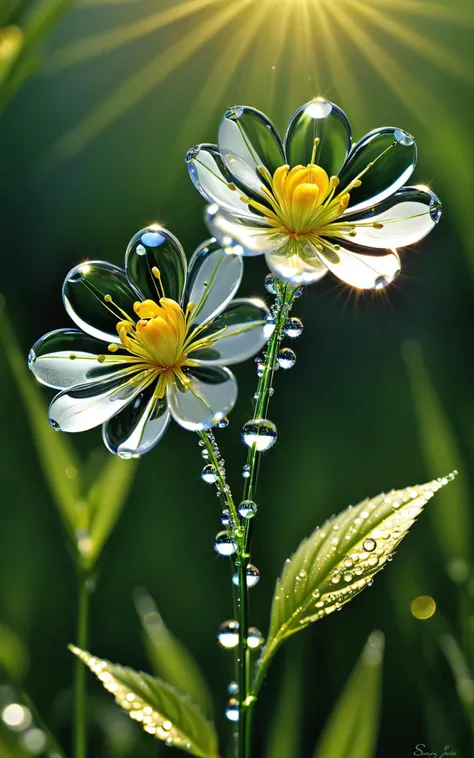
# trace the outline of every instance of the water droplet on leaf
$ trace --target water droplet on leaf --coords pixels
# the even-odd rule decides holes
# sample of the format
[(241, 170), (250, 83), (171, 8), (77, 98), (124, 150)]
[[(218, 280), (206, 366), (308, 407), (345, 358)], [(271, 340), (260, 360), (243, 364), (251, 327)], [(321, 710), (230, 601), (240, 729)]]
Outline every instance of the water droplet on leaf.
[(214, 484), (217, 480), (217, 475), (216, 470), (214, 466), (208, 463), (202, 470), (201, 475), (201, 479), (206, 483), (210, 484)]
[(217, 637), (221, 646), (227, 649), (232, 649), (238, 645), (239, 637), (238, 630), (239, 632), (239, 623), (235, 620), (227, 620), (220, 626)]
[(232, 555), (236, 552), (237, 548), (237, 544), (234, 539), (231, 533), (226, 531), (221, 531), (223, 532), (219, 532), (215, 539), (214, 543), (214, 547), (215, 551), (221, 555), (226, 556)]
[(284, 327), (284, 335), (290, 338), (295, 338), (299, 337), (302, 333), (303, 329), (303, 323), (299, 318), (295, 317), (290, 317), (287, 321)]
[(295, 364), (296, 360), (296, 355), (292, 349), (286, 347), (282, 348), (278, 354), (278, 362), (280, 367), (284, 369), (288, 369), (292, 368)]
[(274, 423), (266, 419), (252, 419), (245, 424), (242, 430), (242, 441), (249, 447), (255, 447), (259, 452), (268, 450), (273, 446), (277, 438), (277, 429)]
[(247, 519), (254, 517), (258, 509), (257, 504), (253, 501), (249, 500), (245, 500), (240, 503), (238, 510), (241, 517)]

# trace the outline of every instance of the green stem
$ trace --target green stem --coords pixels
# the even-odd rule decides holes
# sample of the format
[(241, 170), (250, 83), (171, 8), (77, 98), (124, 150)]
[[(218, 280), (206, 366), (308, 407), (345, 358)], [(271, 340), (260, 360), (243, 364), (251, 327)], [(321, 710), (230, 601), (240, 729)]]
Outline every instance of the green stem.
[[(253, 711), (261, 681), (257, 689), (252, 685), (250, 674), (250, 653), (247, 642), (248, 632), (248, 604), (247, 569), (250, 562), (253, 525), (253, 519), (247, 519), (244, 526), (243, 547), (239, 569), (239, 685), (240, 708), (239, 715), (239, 741), (238, 758), (250, 758), (251, 752)], [(284, 335), (284, 328), (295, 298), (295, 290), (291, 285), (277, 282), (277, 295), (279, 302), (276, 308), (274, 330), (268, 341), (263, 370), (259, 378), (256, 395), (255, 418), (265, 418), (268, 411), (275, 366), (282, 339)], [(244, 483), (243, 500), (253, 500), (256, 492), (261, 457), (261, 453), (257, 451), (256, 446), (251, 446), (247, 455), (248, 477)], [(258, 672), (258, 678), (262, 673), (262, 682), (267, 670)]]
[[(77, 657), (75, 665), (74, 692), (74, 758), (86, 758), (86, 668), (81, 660)], [(79, 568), (78, 595), (77, 630), (76, 641), (77, 646), (83, 650), (87, 650), (89, 603), (89, 598), (88, 575)]]

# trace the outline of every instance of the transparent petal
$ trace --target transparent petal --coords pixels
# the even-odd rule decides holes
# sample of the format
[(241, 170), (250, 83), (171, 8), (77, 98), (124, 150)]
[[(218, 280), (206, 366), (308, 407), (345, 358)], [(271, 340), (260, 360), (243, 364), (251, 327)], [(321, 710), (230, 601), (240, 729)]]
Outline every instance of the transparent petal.
[(103, 437), (106, 447), (113, 453), (124, 458), (140, 456), (150, 451), (158, 442), (166, 431), (170, 418), (170, 414), (165, 399), (157, 400), (154, 396), (155, 385), (152, 385), (142, 392), (119, 413), (104, 424), (103, 429)]
[(230, 189), (228, 185), (234, 183), (234, 179), (225, 166), (218, 148), (214, 145), (205, 144), (196, 146), (189, 151), (186, 157), (189, 173), (193, 183), (200, 193), (208, 202), (216, 203), (221, 207), (240, 216), (251, 218), (255, 215), (240, 198), (241, 194), (237, 189)]
[(206, 330), (200, 335), (204, 338), (211, 337), (217, 333), (223, 331), (217, 340), (212, 346), (190, 353), (189, 358), (210, 365), (230, 365), (245, 361), (259, 352), (265, 345), (268, 339), (263, 332), (269, 310), (264, 302), (256, 299), (247, 299), (243, 298), (233, 300), (220, 315), (216, 317)]
[(361, 178), (361, 186), (350, 191), (351, 198), (349, 208), (349, 212), (373, 206), (392, 194), (406, 183), (413, 172), (417, 158), (417, 149), (413, 137), (403, 130), (391, 127), (385, 127), (373, 131), (366, 135), (355, 145), (339, 175), (340, 183), (337, 192), (341, 191), (371, 163), (375, 162)]
[(253, 108), (245, 106), (235, 106), (226, 112), (220, 124), (218, 138), (218, 146), (224, 162), (237, 184), (245, 190), (260, 194), (263, 181), (262, 176), (258, 171), (258, 167), (264, 166), (272, 175), (277, 168), (285, 163), (284, 153), (281, 141), (277, 131), (271, 121), (261, 112)]
[(60, 393), (54, 398), (50, 406), (49, 413), (50, 422), (54, 429), (66, 432), (80, 432), (88, 430), (100, 425), (118, 413), (142, 391), (147, 381), (145, 372), (135, 375), (133, 383), (129, 378), (117, 377), (106, 379), (100, 382), (76, 386)]
[(244, 219), (238, 219), (219, 209), (218, 205), (212, 204), (206, 210), (206, 222), (211, 233), (225, 247), (230, 249), (238, 255), (253, 256), (259, 255), (273, 249), (282, 240), (273, 234), (269, 226), (257, 226), (257, 217), (250, 223)]
[(243, 274), (243, 262), (240, 256), (226, 250), (214, 238), (205, 242), (197, 248), (189, 262), (189, 270), (184, 297), (184, 303), (192, 302), (196, 305), (192, 320), (200, 325), (222, 311), (235, 294), (240, 284)]
[[(117, 322), (124, 318), (117, 309), (118, 307), (133, 317), (133, 305), (137, 298), (131, 287), (124, 270), (110, 263), (99, 261), (93, 261), (80, 264), (72, 269), (66, 277), (63, 286), (63, 300), (65, 308), (68, 314), (80, 329), (94, 337), (109, 342), (120, 343), (116, 329)], [(112, 297), (113, 303), (105, 303), (104, 296)]]
[(312, 244), (306, 241), (286, 240), (277, 248), (266, 254), (266, 262), (272, 272), (280, 278), (285, 280), (295, 285), (308, 284), (316, 282), (324, 276), (327, 272), (327, 268), (322, 262)]
[(158, 280), (152, 270), (156, 267), (160, 273), (165, 296), (180, 303), (185, 284), (187, 269), (186, 257), (179, 241), (173, 234), (161, 227), (154, 225), (139, 231), (131, 240), (126, 251), (125, 266), (128, 278), (138, 293), (146, 299), (158, 300), (162, 295)]
[(32, 348), (28, 357), (28, 364), (36, 379), (47, 386), (57, 389), (63, 389), (88, 382), (96, 382), (110, 375), (127, 369), (126, 365), (108, 357), (110, 362), (99, 362), (98, 356), (106, 353), (107, 345), (102, 342), (79, 330), (73, 329), (61, 329), (49, 333), (38, 340)]
[[(376, 248), (398, 248), (413, 244), (425, 237), (434, 227), (441, 217), (442, 209), (440, 200), (428, 187), (405, 187), (389, 197), (374, 207), (356, 214), (348, 214), (345, 219), (355, 226), (356, 235), (350, 238), (354, 244)], [(374, 228), (373, 223), (382, 224), (381, 228)]]
[(185, 392), (180, 391), (174, 382), (169, 388), (168, 393), (169, 407), (172, 415), (177, 422), (186, 429), (193, 431), (210, 428), (230, 412), (237, 400), (237, 383), (232, 373), (226, 368), (213, 366), (207, 367), (195, 367), (186, 370), (192, 383), (193, 391), (189, 389)]
[(349, 121), (345, 113), (336, 105), (322, 98), (316, 98), (300, 107), (291, 118), (286, 132), (285, 143), (286, 162), (291, 166), (306, 165), (311, 162), (315, 138), (319, 138), (320, 142), (316, 150), (315, 163), (325, 169), (329, 176), (338, 174), (345, 161), (351, 146), (351, 129)]
[(382, 289), (393, 281), (400, 272), (400, 259), (395, 251), (387, 252), (383, 255), (365, 255), (343, 247), (336, 248), (323, 242), (323, 249), (320, 253), (322, 259), (329, 270), (342, 281), (354, 287), (362, 289)]

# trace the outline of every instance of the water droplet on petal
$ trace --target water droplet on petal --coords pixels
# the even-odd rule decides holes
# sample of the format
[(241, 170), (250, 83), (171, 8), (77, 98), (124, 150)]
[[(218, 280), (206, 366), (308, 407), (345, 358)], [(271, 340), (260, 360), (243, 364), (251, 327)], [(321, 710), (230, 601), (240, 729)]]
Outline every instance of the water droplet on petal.
[(256, 514), (258, 509), (257, 505), (254, 501), (250, 500), (245, 500), (240, 503), (238, 510), (241, 517), (247, 519), (253, 518)]
[(284, 369), (288, 369), (292, 368), (295, 364), (296, 360), (296, 355), (292, 349), (286, 347), (281, 349), (278, 355), (278, 362), (280, 367)]
[(267, 291), (271, 294), (275, 294), (276, 292), (276, 285), (277, 279), (274, 275), (270, 274), (268, 274), (265, 278), (264, 282), (264, 286)]
[(299, 337), (302, 333), (303, 329), (303, 323), (299, 318), (295, 317), (290, 317), (287, 321), (284, 327), (284, 335), (290, 338), (295, 338)]
[(141, 256), (146, 254), (146, 249), (143, 245), (139, 244), (138, 244), (135, 249), (136, 253)]
[(239, 718), (239, 703), (237, 699), (231, 698), (228, 703), (226, 709), (225, 714), (228, 720), (234, 722), (238, 722)]
[(262, 634), (258, 628), (254, 627), (250, 627), (248, 630), (247, 640), (247, 644), (250, 649), (256, 649), (260, 647), (264, 642), (264, 638)]
[(217, 637), (221, 646), (227, 649), (231, 649), (237, 646), (239, 641), (239, 623), (235, 620), (227, 620), (220, 626)]
[(201, 479), (206, 483), (210, 484), (214, 484), (217, 480), (217, 475), (216, 470), (214, 466), (208, 463), (202, 470), (201, 475)]
[(412, 146), (415, 141), (411, 135), (405, 131), (397, 128), (394, 132), (394, 136), (398, 143), (404, 146)]
[(277, 440), (277, 429), (274, 423), (266, 419), (252, 419), (246, 423), (242, 429), (242, 441), (249, 447), (255, 447), (258, 452), (269, 450)]
[(429, 209), (431, 219), (436, 223), (438, 222), (442, 214), (442, 205), (440, 201), (436, 198), (431, 201)]
[(49, 421), (50, 424), (52, 428), (56, 431), (61, 431), (61, 428), (58, 422), (57, 423), (54, 419), (50, 418)]
[(363, 549), (367, 552), (373, 552), (376, 548), (377, 545), (375, 540), (372, 538), (368, 538), (364, 540), (363, 545)]
[(223, 531), (218, 533), (215, 539), (214, 543), (214, 547), (215, 551), (221, 555), (225, 556), (229, 556), (234, 554), (237, 549), (237, 544), (234, 539), (231, 533), (227, 531)]
[(35, 350), (31, 349), (28, 356), (28, 366), (30, 370), (34, 367), (36, 360), (36, 355)]
[(225, 416), (217, 422), (217, 427), (221, 429), (226, 428), (229, 424), (229, 419)]

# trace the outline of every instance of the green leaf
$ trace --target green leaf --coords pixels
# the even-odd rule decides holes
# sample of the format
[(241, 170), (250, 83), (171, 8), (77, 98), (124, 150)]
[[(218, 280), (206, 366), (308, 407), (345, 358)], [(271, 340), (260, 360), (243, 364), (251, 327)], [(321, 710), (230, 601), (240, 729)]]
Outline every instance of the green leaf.
[(72, 645), (68, 648), (82, 660), (101, 681), (106, 689), (113, 694), (117, 703), (128, 712), (131, 718), (141, 723), (145, 731), (169, 745), (187, 752), (200, 758), (218, 758), (217, 736), (214, 727), (204, 716), (198, 707), (186, 697), (180, 694), (169, 684), (152, 676), (96, 658)]
[(381, 693), (381, 677), (384, 646), (384, 634), (375, 630), (369, 637), (362, 653), (326, 725), (315, 751), (313, 758), (326, 758), (334, 756), (338, 758), (374, 758), (376, 749), (379, 726)]
[(137, 591), (135, 600), (136, 607), (143, 629), (147, 654), (154, 673), (175, 687), (178, 691), (187, 693), (192, 701), (196, 703), (206, 715), (212, 715), (213, 711), (212, 697), (205, 679), (198, 665), (190, 652), (167, 628), (152, 598), (145, 591)]
[(0, 300), (0, 340), (28, 416), (38, 454), (45, 474), (66, 528), (75, 544), (76, 532), (84, 515), (84, 505), (81, 501), (80, 483), (78, 474), (80, 465), (74, 450), (67, 437), (53, 430), (47, 422), (48, 412), (39, 386), (29, 373), (25, 357), (19, 347), (14, 333), (4, 311), (4, 301)]
[[(411, 385), (418, 424), (419, 435), (423, 453), (429, 475), (442, 470), (452, 470), (458, 465), (461, 458), (454, 433), (426, 369), (420, 345), (414, 341), (404, 344), (403, 353)], [(451, 577), (455, 580), (462, 581), (467, 577), (470, 554), (470, 535), (472, 531), (472, 519), (468, 487), (465, 478), (460, 478), (448, 493), (442, 493), (431, 511), (434, 529)]]
[(91, 511), (90, 542), (90, 550), (87, 556), (88, 565), (91, 566), (98, 558), (104, 545), (120, 515), (125, 504), (134, 480), (138, 461), (134, 460), (123, 460), (118, 457), (109, 455), (101, 471), (95, 479), (86, 497)]
[(292, 755), (299, 756), (299, 737), (301, 733), (303, 662), (302, 648), (299, 646), (290, 651), (291, 654), (287, 657), (285, 669), (281, 684), (274, 718), (269, 730), (266, 753), (266, 758), (287, 758)]
[(429, 499), (456, 475), (452, 474), (447, 477), (387, 494), (383, 493), (372, 499), (366, 499), (356, 506), (350, 507), (315, 530), (311, 536), (303, 541), (292, 558), (287, 560), (280, 578), (277, 582), (271, 613), (270, 629), (267, 644), (261, 662), (263, 669), (284, 640), (313, 622), (337, 610), (370, 584), (374, 576), (385, 564)]
[(443, 633), (439, 638), (439, 644), (441, 649), (445, 656), (455, 681), (458, 696), (472, 729), (474, 729), (474, 679), (468, 663), (459, 643), (453, 635), (448, 633)]

